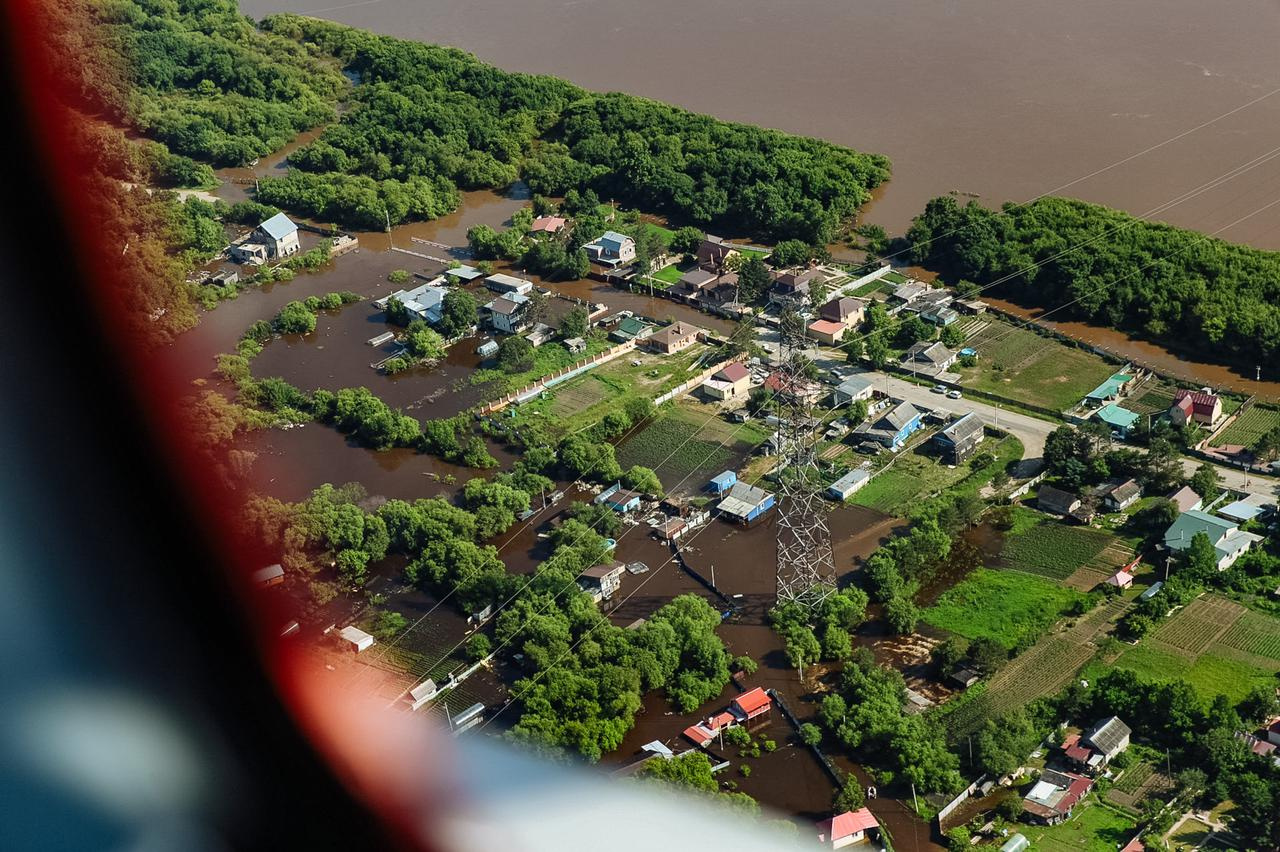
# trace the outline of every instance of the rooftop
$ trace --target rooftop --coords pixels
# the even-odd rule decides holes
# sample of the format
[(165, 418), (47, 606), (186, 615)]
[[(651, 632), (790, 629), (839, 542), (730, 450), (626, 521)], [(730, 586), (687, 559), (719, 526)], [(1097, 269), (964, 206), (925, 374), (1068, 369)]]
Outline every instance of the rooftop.
[(261, 223), (258, 228), (275, 240), (279, 240), (297, 231), (298, 227), (285, 213), (280, 212)]

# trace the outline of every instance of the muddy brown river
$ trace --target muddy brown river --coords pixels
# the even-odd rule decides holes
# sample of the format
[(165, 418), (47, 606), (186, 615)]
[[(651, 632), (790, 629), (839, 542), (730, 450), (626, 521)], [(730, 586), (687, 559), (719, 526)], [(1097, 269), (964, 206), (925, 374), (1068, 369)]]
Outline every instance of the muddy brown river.
[[(1140, 214), (1273, 148), (1280, 119), (1280, 94), (1243, 106), (1280, 88), (1280, 7), (1268, 0), (1209, 3), (1196, 0), (810, 0), (780, 3), (769, 0), (575, 0), (435, 0), (426, 4), (407, 0), (241, 0), (242, 10), (255, 17), (280, 10), (310, 14), (398, 36), (458, 46), (506, 69), (555, 74), (592, 89), (628, 91), (727, 118), (808, 134), (890, 156), (895, 175), (871, 210), (869, 218), (899, 233), (928, 198), (952, 190), (979, 195), (987, 203), (1026, 199), (1055, 190)], [(1176, 224), (1211, 231), (1252, 210), (1239, 197), (1280, 181), (1280, 161), (1274, 161), (1166, 212), (1163, 217)], [(1230, 239), (1280, 249), (1280, 208), (1223, 232)]]

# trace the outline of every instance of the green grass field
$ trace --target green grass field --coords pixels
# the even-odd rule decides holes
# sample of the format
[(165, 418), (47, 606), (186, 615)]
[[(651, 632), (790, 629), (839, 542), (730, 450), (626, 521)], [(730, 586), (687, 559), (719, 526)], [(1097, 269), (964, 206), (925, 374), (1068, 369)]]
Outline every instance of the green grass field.
[(1040, 515), (1040, 521), (1020, 531), (1007, 536), (1000, 557), (1010, 568), (1058, 580), (1064, 580), (1076, 570), (1097, 558), (1113, 539), (1110, 534), (1087, 527), (1067, 526)]
[(1031, 843), (1032, 848), (1041, 852), (1054, 852), (1070, 850), (1076, 852), (1112, 852), (1133, 837), (1137, 824), (1131, 819), (1092, 800), (1087, 800), (1086, 804), (1079, 806), (1071, 818), (1063, 823), (1053, 827), (1022, 825), (1017, 827)]
[(1017, 572), (977, 569), (959, 584), (943, 594), (934, 606), (923, 611), (922, 618), (927, 623), (970, 639), (994, 638), (1009, 648), (1040, 636), (1077, 602), (1086, 599), (1081, 593), (1060, 586), (1042, 578)]
[(743, 456), (768, 437), (768, 432), (757, 423), (732, 424), (711, 413), (677, 404), (626, 440), (618, 448), (618, 459), (624, 468), (637, 464), (653, 468), (668, 490), (699, 491), (711, 477), (725, 469), (736, 468)]
[(978, 352), (978, 362), (974, 367), (958, 367), (963, 386), (1004, 396), (1017, 402), (1060, 411), (1074, 406), (1090, 391), (1115, 372), (1115, 368), (1093, 353), (1000, 321), (994, 321), (966, 343)]
[(655, 272), (652, 277), (656, 280), (672, 285), (678, 282), (683, 273), (678, 264), (671, 264)]
[(1217, 445), (1237, 444), (1236, 445), (1252, 446), (1263, 434), (1280, 425), (1280, 410), (1260, 405), (1254, 405), (1236, 419), (1216, 440)]
[(613, 344), (603, 339), (595, 338), (588, 341), (586, 352), (575, 354), (570, 352), (558, 342), (551, 342), (533, 349), (533, 364), (530, 369), (519, 373), (508, 373), (501, 369), (494, 367), (478, 370), (472, 374), (470, 381), (473, 385), (491, 383), (497, 391), (494, 396), (517, 390), (574, 363), (597, 354), (609, 348)]

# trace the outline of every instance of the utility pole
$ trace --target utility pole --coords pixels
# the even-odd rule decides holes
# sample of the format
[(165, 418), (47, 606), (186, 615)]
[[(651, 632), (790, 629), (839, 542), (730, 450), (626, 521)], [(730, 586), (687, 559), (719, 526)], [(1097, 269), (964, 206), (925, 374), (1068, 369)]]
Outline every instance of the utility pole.
[(714, 588), (716, 586), (715, 577), (715, 567), (713, 562), (710, 566), (711, 579), (711, 583)]
[(915, 811), (919, 814), (918, 804), (918, 800), (916, 794), (916, 790), (914, 782), (912, 782), (912, 787), (913, 803)]

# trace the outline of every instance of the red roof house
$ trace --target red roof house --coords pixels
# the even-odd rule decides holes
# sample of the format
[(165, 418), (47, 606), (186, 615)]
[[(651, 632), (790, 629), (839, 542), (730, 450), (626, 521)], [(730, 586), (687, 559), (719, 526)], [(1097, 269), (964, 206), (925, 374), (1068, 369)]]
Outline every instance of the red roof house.
[(530, 233), (557, 233), (565, 227), (566, 221), (564, 218), (555, 216), (545, 216), (534, 219), (530, 228)]
[(1169, 411), (1170, 416), (1175, 425), (1181, 426), (1190, 421), (1209, 426), (1214, 425), (1222, 416), (1222, 406), (1220, 397), (1209, 393), (1181, 389), (1176, 392), (1174, 402)]
[(814, 339), (821, 343), (832, 346), (838, 343), (846, 329), (845, 325), (841, 322), (824, 319), (820, 319), (811, 323), (807, 328)]
[(1139, 837), (1135, 835), (1119, 852), (1144, 852), (1145, 847)]
[(714, 378), (724, 381), (732, 382), (736, 382), (749, 377), (750, 373), (749, 369), (740, 361), (735, 361), (725, 365), (721, 370), (714, 374)]
[(818, 824), (818, 840), (828, 848), (837, 849), (868, 840), (866, 835), (868, 831), (879, 828), (878, 822), (868, 808), (864, 807), (856, 811), (845, 812)]
[(730, 711), (747, 719), (752, 719), (770, 710), (772, 701), (763, 688), (757, 687), (734, 699), (730, 706)]

